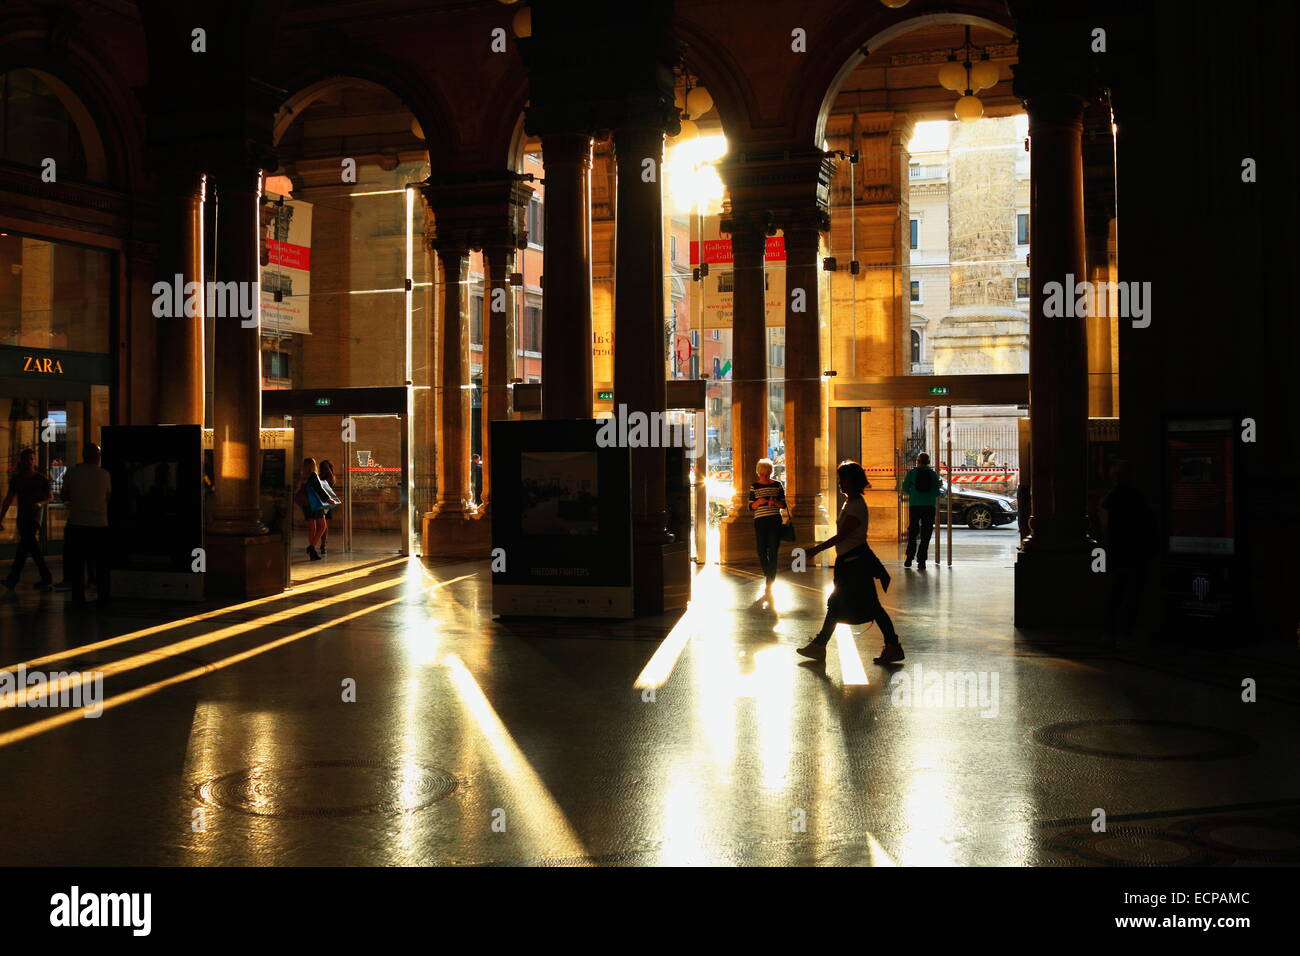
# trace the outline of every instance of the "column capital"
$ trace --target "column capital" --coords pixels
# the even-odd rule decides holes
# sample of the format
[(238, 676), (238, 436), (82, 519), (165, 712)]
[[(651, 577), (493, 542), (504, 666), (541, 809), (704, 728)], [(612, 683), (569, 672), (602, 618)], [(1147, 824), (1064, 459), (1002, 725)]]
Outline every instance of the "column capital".
[(546, 133), (541, 136), (543, 163), (548, 168), (565, 164), (580, 164), (589, 170), (592, 166), (592, 150), (594, 143), (594, 136), (588, 132), (560, 132)]
[(428, 240), (429, 247), (445, 265), (449, 262), (469, 257), (471, 247), (466, 236), (456, 233), (446, 235), (431, 236)]
[(1021, 98), (1029, 117), (1029, 130), (1031, 139), (1036, 130), (1048, 127), (1066, 127), (1082, 130), (1084, 111), (1089, 101), (1085, 95), (1075, 90), (1049, 87), (1042, 87)]
[(907, 144), (912, 138), (915, 132), (916, 120), (914, 115), (909, 112), (896, 112), (891, 127), (891, 133), (894, 141), (900, 143), (906, 149)]
[(526, 242), (528, 204), (534, 191), (521, 174), (510, 171), (477, 171), (433, 177), (416, 186), (425, 204), (431, 248), (437, 248), (433, 243), (445, 240), (453, 245), (462, 244), (468, 249), (480, 249), (490, 246), (511, 246), (517, 248)]
[(489, 274), (498, 269), (508, 272), (514, 261), (518, 251), (517, 243), (503, 243), (485, 242), (481, 248), (484, 256)]
[(779, 220), (785, 239), (787, 250), (794, 246), (811, 246), (815, 251), (818, 247), (820, 233), (830, 230), (829, 211), (815, 207), (805, 209), (788, 211)]
[(164, 165), (157, 169), (156, 180), (160, 191), (164, 197), (188, 197), (197, 195), (200, 200), (205, 200), (209, 177), (202, 169), (180, 163), (172, 166)]
[(792, 148), (783, 150), (758, 152), (735, 149), (732, 157), (718, 164), (719, 174), (727, 185), (733, 214), (738, 218), (743, 214), (768, 213), (777, 225), (787, 218), (808, 210), (820, 210), (828, 214), (830, 202), (830, 185), (837, 166), (836, 159), (819, 149)]
[(276, 169), (276, 163), (261, 165), (252, 157), (237, 157), (227, 160), (218, 160), (208, 166), (208, 179), (217, 190), (257, 191), (260, 195), (263, 188), (265, 171)]
[(636, 159), (647, 156), (661, 156), (664, 149), (665, 123), (647, 122), (624, 123), (613, 131), (613, 150), (617, 160)]
[(761, 251), (767, 235), (774, 235), (777, 227), (774, 215), (770, 210), (751, 210), (743, 212), (732, 212), (720, 221), (720, 231), (729, 234), (734, 248), (741, 243), (748, 245), (754, 243)]

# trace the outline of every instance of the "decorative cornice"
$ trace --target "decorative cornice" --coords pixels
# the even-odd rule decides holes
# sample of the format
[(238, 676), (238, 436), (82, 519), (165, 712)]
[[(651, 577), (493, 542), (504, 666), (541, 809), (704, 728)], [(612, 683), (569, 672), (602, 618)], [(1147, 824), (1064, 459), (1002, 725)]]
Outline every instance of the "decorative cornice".
[(430, 215), (429, 240), (432, 248), (459, 248), (476, 249), (511, 246), (520, 248), (527, 244), (526, 210), (534, 189), (518, 174), (511, 172), (432, 176), (418, 187)]
[[(933, 50), (904, 52), (891, 55), (889, 59), (889, 66), (901, 66), (935, 64), (941, 64), (948, 61), (950, 53), (956, 48), (943, 48)], [(992, 45), (981, 48), (987, 51), (991, 60), (1014, 60), (1018, 58), (1019, 47), (1016, 42)]]

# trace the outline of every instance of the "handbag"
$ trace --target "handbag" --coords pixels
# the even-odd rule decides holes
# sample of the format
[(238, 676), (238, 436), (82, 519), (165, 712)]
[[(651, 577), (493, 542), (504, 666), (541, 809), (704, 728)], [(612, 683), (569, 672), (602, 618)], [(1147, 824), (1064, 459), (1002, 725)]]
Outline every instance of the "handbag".
[(783, 524), (781, 529), (780, 540), (792, 542), (796, 540), (796, 531), (792, 519), (787, 510), (783, 510), (782, 513)]
[(834, 590), (828, 601), (828, 605), (834, 604), (838, 620), (851, 625), (860, 625), (873, 620), (878, 612), (880, 604), (875, 585), (876, 578), (887, 573), (873, 552), (864, 544), (844, 555), (838, 557), (834, 566)]
[(303, 484), (294, 492), (293, 499), (294, 503), (305, 508), (308, 504), (307, 492), (305, 484)]

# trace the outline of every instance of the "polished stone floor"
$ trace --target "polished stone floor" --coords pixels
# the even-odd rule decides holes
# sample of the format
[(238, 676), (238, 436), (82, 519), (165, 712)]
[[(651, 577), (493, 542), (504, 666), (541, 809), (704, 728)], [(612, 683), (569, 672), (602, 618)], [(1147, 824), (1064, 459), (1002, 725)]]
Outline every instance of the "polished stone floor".
[[(295, 566), (292, 592), (232, 606), (172, 609), (126, 600), (107, 615), (68, 613), (65, 596), (24, 588), (0, 607), (0, 664), (33, 672), (103, 672), (103, 715), (88, 720), (79, 709), (24, 707), (47, 699), (38, 689), (0, 703), (0, 864), (635, 864), (1087, 865), (1300, 863), (1300, 768), (1295, 760), (1300, 674), (1294, 654), (1253, 648), (1231, 656), (1138, 646), (1104, 649), (1079, 634), (1020, 635), (1010, 624), (1014, 531), (955, 532), (955, 564), (918, 573), (881, 548), (895, 579), (885, 599), (907, 649), (903, 667), (872, 666), (879, 635), (840, 627), (824, 667), (793, 654), (819, 624), (829, 575), (821, 569), (782, 577), (775, 615), (748, 607), (758, 591), (753, 571), (699, 568), (692, 607), (682, 618), (622, 622), (493, 620), (486, 562), (434, 564), (382, 554), (353, 554)], [(1259, 703), (1242, 703), (1241, 681), (1257, 679)]]

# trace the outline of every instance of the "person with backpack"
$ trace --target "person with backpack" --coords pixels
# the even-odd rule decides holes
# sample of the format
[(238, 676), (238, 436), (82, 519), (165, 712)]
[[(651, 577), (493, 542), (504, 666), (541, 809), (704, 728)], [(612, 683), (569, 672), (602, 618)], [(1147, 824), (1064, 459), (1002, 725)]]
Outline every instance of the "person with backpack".
[(919, 570), (925, 571), (929, 545), (935, 522), (937, 500), (943, 487), (938, 476), (930, 467), (930, 458), (925, 452), (917, 456), (917, 466), (906, 473), (901, 486), (901, 492), (909, 497), (909, 518), (905, 568), (911, 568), (915, 558)]
[(818, 662), (825, 661), (827, 645), (838, 623), (861, 624), (870, 621), (878, 623), (884, 638), (884, 649), (872, 662), (879, 664), (892, 664), (904, 660), (904, 652), (892, 622), (876, 591), (875, 580), (879, 579), (884, 590), (888, 590), (890, 575), (866, 542), (869, 514), (863, 494), (869, 483), (863, 467), (856, 461), (843, 461), (836, 470), (840, 489), (847, 498), (837, 517), (835, 536), (807, 550), (806, 557), (810, 558), (831, 547), (835, 547), (834, 589), (827, 603), (827, 613), (820, 631), (806, 646), (797, 649), (797, 653)]
[(309, 559), (313, 561), (322, 559), (316, 548), (326, 530), (325, 509), (331, 506), (337, 506), (341, 503), (321, 481), (316, 460), (311, 457), (303, 458), (303, 479), (295, 493), (294, 500), (302, 509), (307, 526), (309, 541), (306, 551)]
[[(321, 483), (329, 498), (337, 498), (331, 485), (335, 480), (335, 471), (331, 462), (327, 459), (322, 459), (319, 464), (318, 474)], [(323, 558), (327, 552), (327, 542), (329, 527), (329, 519), (332, 513), (333, 506), (327, 504), (323, 511), (323, 519), (325, 523), (325, 529), (322, 533), (319, 541), (318, 552)]]

